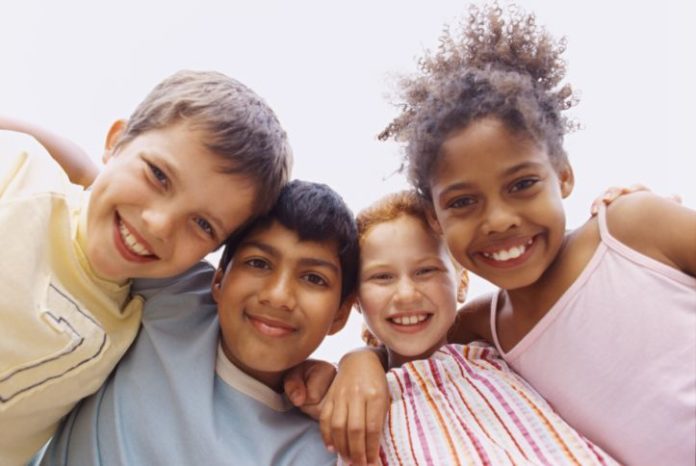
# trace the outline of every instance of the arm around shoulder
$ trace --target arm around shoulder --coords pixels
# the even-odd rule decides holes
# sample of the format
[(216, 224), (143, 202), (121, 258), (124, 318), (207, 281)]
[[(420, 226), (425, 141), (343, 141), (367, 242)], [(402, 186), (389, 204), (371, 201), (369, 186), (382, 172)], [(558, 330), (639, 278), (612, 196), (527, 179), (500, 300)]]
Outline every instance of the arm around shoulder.
[(670, 200), (648, 192), (636, 192), (618, 199), (607, 208), (607, 222), (610, 233), (621, 242), (642, 253), (692, 276), (696, 276), (696, 211)]

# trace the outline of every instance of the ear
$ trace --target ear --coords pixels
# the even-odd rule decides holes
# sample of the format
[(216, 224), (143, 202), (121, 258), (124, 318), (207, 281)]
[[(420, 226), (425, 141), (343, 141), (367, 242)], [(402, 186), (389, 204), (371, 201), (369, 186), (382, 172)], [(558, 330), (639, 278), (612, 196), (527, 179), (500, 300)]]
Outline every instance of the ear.
[(429, 225), (437, 234), (441, 236), (444, 233), (436, 217), (434, 208), (431, 202), (425, 209), (426, 218)]
[(216, 303), (219, 303), (221, 296), (222, 285), (222, 281), (224, 277), (224, 272), (221, 268), (217, 268), (215, 272), (212, 282), (211, 287), (211, 293), (213, 298)]
[(469, 286), (469, 275), (467, 269), (462, 269), (460, 273), (459, 282), (458, 284), (456, 298), (458, 303), (464, 303), (465, 301)]
[(332, 335), (336, 333), (342, 329), (345, 325), (348, 319), (351, 310), (355, 301), (355, 296), (348, 296), (344, 301), (336, 313), (330, 329), (327, 335)]
[(560, 189), (562, 198), (567, 198), (572, 192), (574, 185), (574, 176), (573, 171), (570, 165), (566, 162), (562, 168), (558, 173), (560, 184)]
[(105, 149), (102, 157), (102, 161), (105, 165), (113, 155), (113, 151), (127, 124), (127, 120), (119, 119), (114, 122), (111, 126), (107, 134), (105, 142)]

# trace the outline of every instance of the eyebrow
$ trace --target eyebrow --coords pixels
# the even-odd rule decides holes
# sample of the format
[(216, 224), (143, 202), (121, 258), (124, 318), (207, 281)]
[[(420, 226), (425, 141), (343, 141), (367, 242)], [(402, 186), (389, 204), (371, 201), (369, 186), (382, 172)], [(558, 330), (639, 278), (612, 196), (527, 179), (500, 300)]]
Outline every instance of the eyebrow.
[[(335, 263), (322, 259), (310, 257), (303, 257), (298, 260), (298, 263), (302, 266), (324, 267), (329, 269), (336, 274), (339, 274), (339, 269)], [(255, 247), (263, 251), (273, 257), (278, 259), (282, 255), (278, 249), (268, 244), (253, 240), (243, 241), (238, 248), (247, 247)]]

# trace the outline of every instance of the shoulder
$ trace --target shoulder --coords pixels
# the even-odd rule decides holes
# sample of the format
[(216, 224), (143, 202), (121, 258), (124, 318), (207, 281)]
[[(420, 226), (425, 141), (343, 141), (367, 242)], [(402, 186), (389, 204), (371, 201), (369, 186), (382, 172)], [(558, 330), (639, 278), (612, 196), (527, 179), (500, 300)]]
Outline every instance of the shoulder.
[(666, 264), (682, 270), (690, 267), (695, 259), (686, 257), (689, 264), (685, 264), (685, 253), (691, 252), (691, 256), (696, 254), (695, 240), (696, 234), (696, 211), (687, 208), (674, 201), (649, 192), (636, 192), (619, 198), (607, 207), (607, 224), (610, 234), (618, 240), (633, 249)]
[(201, 261), (180, 275), (172, 277), (159, 279), (137, 279), (133, 280), (131, 291), (134, 295), (142, 296), (145, 300), (143, 311), (143, 319), (175, 318), (196, 321), (214, 316), (216, 307), (211, 294), (211, 286), (214, 273), (213, 267), (205, 261)]

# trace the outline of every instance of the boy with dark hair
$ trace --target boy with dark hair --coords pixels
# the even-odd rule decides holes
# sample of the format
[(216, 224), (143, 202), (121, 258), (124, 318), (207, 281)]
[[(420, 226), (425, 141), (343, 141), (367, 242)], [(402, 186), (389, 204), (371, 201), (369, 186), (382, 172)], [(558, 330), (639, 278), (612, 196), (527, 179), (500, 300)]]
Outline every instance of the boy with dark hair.
[(55, 436), (40, 463), (44, 465), (120, 465), (126, 464), (209, 465), (238, 464), (335, 464), (337, 458), (325, 449), (316, 423), (299, 412), (281, 393), (283, 374), (306, 359), (328, 334), (336, 333), (345, 324), (352, 302), (358, 259), (357, 234), (352, 214), (339, 196), (325, 185), (294, 180), (284, 188), (277, 203), (267, 215), (258, 219), (242, 233), (229, 240), (217, 271), (203, 263), (173, 280), (138, 280), (134, 286), (147, 298), (142, 330), (137, 341), (101, 390), (76, 408)]
[[(0, 156), (0, 228), (4, 244), (0, 252), (0, 436), (0, 463), (6, 465), (24, 464), (52, 435), (60, 419), (82, 398), (96, 391), (132, 342), (140, 326), (142, 297), (130, 293), (130, 278), (163, 278), (182, 273), (218, 246), (241, 225), (270, 208), (288, 177), (292, 158), (286, 136), (272, 110), (251, 89), (221, 73), (182, 71), (164, 80), (140, 104), (128, 122), (116, 121), (107, 136), (104, 158), (107, 167), (94, 178), (93, 166), (79, 162), (80, 154), (51, 144), (52, 139), (39, 133), (36, 138), (55, 156), (60, 168), (47, 154)], [(12, 120), (0, 119), (0, 128), (32, 133)], [(87, 193), (66, 177), (92, 186)]]

